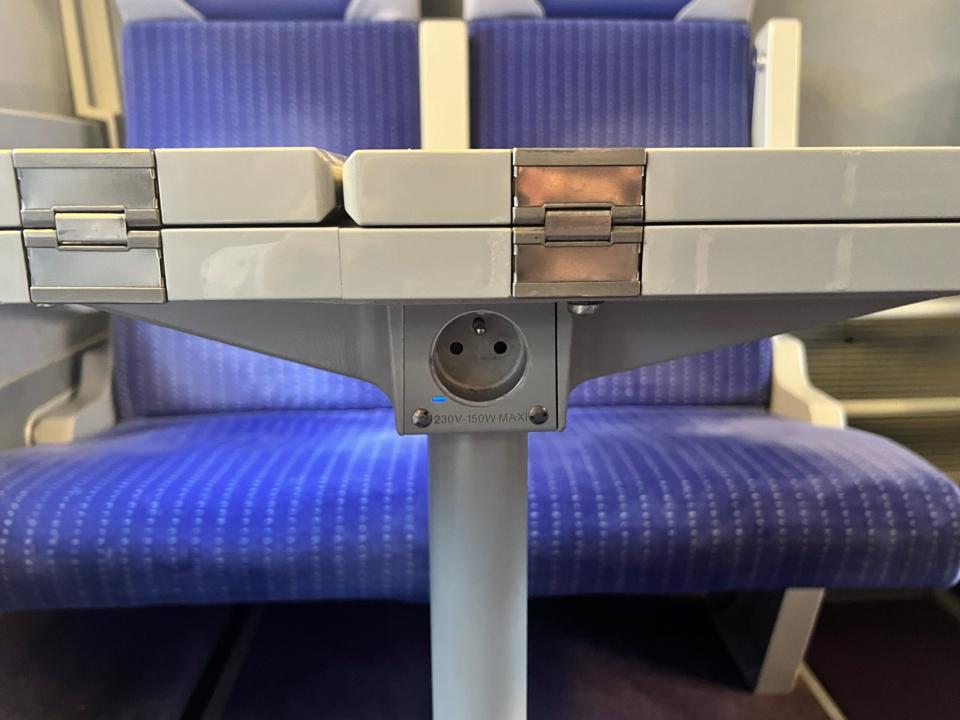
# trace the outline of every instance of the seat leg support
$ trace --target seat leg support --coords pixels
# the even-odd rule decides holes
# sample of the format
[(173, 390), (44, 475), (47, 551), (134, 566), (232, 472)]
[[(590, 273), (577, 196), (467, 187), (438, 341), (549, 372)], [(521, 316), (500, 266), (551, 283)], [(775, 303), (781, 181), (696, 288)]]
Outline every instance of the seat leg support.
[(714, 615), (718, 628), (749, 686), (758, 694), (785, 694), (793, 691), (815, 624), (824, 593), (822, 588), (793, 588), (780, 593), (745, 593), (737, 597), (736, 601), (721, 609), (715, 609)]
[(812, 634), (825, 591), (818, 588), (797, 588), (787, 590), (783, 594), (754, 690), (758, 694), (779, 694), (792, 692)]
[(431, 644), (433, 720), (523, 720), (526, 716), (527, 672), (527, 437), (525, 433), (472, 433), (429, 436)]

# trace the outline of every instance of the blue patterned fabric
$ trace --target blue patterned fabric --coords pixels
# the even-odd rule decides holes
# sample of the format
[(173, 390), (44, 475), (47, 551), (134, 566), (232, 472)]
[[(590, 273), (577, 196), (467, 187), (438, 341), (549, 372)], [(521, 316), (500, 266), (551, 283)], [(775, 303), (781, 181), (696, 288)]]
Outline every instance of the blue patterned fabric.
[(252, 20), (277, 19), (294, 20), (317, 19), (343, 19), (350, 0), (189, 0), (189, 4), (193, 6), (208, 20)]
[(369, 383), (150, 324), (115, 316), (112, 321), (115, 366), (114, 387), (119, 414), (122, 418), (263, 410), (317, 410), (391, 408), (389, 398), (378, 388)]
[[(199, 416), (186, 419), (132, 421), (101, 437), (64, 446), (14, 451), (0, 455), (0, 609), (343, 598), (426, 598), (429, 589), (425, 437), (397, 437), (389, 410)], [(820, 586), (851, 588), (951, 584), (960, 561), (960, 490), (921, 459), (887, 440), (860, 432), (824, 429), (770, 417), (760, 409), (582, 408), (571, 410), (569, 430), (561, 434), (535, 434), (530, 437), (530, 589), (533, 594), (676, 592)]]
[(589, 18), (666, 20), (674, 18), (690, 0), (539, 0), (547, 18)]
[(573, 20), (488, 20), (471, 23), (471, 81), (473, 146), (481, 148), (627, 146), (665, 147), (678, 146), (747, 146), (750, 140), (752, 70), (749, 26), (742, 23), (716, 22), (672, 23), (633, 21)]
[(595, 379), (582, 384), (571, 393), (570, 404), (574, 406), (676, 405), (766, 406), (769, 402), (772, 371), (772, 343), (767, 340), (732, 346), (655, 365)]
[(396, 148), (419, 147), (418, 31), (416, 23), (342, 22), (151, 22), (132, 23), (125, 28), (124, 77), (128, 147), (314, 146), (345, 154), (357, 148)]
[[(144, 22), (127, 25), (124, 46), (124, 71), (128, 147), (315, 146), (347, 154), (358, 147), (419, 147), (418, 33), (415, 23), (273, 22)], [(313, 409), (383, 407), (389, 402), (381, 392), (366, 383), (147, 324), (118, 318), (114, 320), (117, 395), (121, 417), (268, 409)], [(247, 13), (254, 4), (270, 13), (282, 10), (270, 3), (229, 3), (229, 8)], [(228, 3), (208, 2), (201, 10), (210, 11), (213, 5), (227, 7)]]

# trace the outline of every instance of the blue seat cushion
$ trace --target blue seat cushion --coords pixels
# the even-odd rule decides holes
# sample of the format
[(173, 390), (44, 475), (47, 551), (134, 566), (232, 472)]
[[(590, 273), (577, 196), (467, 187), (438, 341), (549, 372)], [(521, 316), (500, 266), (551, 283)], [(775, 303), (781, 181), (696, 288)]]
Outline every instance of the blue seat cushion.
[[(260, 413), (130, 421), (104, 435), (65, 446), (17, 450), (0, 455), (0, 609), (345, 598), (426, 598), (428, 592), (426, 439), (397, 437), (389, 410)], [(755, 408), (572, 408), (566, 433), (530, 435), (530, 589), (533, 594), (681, 592), (802, 586), (867, 587), (947, 585), (956, 581), (960, 549), (960, 491), (937, 470), (891, 441), (860, 432), (823, 429), (772, 417)]]
[(557, 20), (495, 19), (470, 23), (472, 142), (478, 148), (646, 146), (650, 147), (749, 146), (753, 76), (750, 27), (742, 22), (697, 22), (671, 23), (635, 20)]

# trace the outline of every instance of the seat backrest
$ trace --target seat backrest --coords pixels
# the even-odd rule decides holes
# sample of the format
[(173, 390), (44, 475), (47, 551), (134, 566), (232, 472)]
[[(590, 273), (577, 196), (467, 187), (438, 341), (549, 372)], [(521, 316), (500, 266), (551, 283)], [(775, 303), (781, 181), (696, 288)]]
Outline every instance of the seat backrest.
[[(287, 0), (274, 4), (197, 0), (193, 4), (210, 17), (230, 17), (231, 21), (131, 23), (124, 34), (124, 71), (129, 145), (152, 147), (312, 145), (347, 153), (359, 147), (419, 147), (417, 28), (414, 23), (249, 20), (270, 11), (276, 17), (302, 17), (325, 3)], [(587, 18), (542, 20), (493, 19), (471, 23), (472, 107), (473, 142), (476, 147), (646, 145), (731, 146), (748, 144), (752, 76), (749, 31), (744, 23), (712, 22), (677, 23)], [(119, 318), (114, 321), (117, 396), (122, 417), (247, 410), (387, 407), (387, 396), (369, 384), (139, 322)], [(584, 383), (570, 399), (575, 404), (766, 404), (769, 390), (770, 344), (760, 341)], [(603, 5), (559, 0), (543, 3), (549, 15), (621, 15), (616, 2)], [(676, 2), (644, 1), (655, 17), (672, 15)]]
[(115, 396), (121, 418), (280, 409), (290, 410), (349, 409), (390, 407), (389, 399), (381, 390), (369, 383), (143, 322), (115, 316), (112, 322), (115, 370), (114, 375)]
[(576, 388), (571, 395), (570, 404), (574, 406), (605, 405), (699, 405), (764, 406), (769, 403), (772, 362), (772, 345), (769, 339), (736, 345), (686, 357), (652, 366), (587, 381)]
[[(669, 0), (616, 1), (546, 0), (539, 3), (547, 18), (490, 18), (470, 22), (471, 57), (472, 143), (480, 148), (610, 146), (697, 147), (749, 145), (753, 80), (751, 35), (748, 23), (724, 21), (669, 21), (686, 3)], [(771, 368), (771, 342), (764, 340), (722, 349), (583, 383), (571, 396), (572, 405), (629, 404), (766, 405), (769, 399)]]
[(313, 146), (345, 154), (359, 148), (402, 148), (419, 146), (418, 32), (414, 22), (272, 21), (145, 21), (128, 24), (124, 32), (123, 62), (128, 147)]
[(350, 0), (189, 0), (190, 4), (208, 20), (262, 19), (267, 20), (285, 19), (290, 20), (321, 19), (344, 19)]
[(547, 18), (565, 17), (622, 19), (633, 18), (664, 20), (672, 20), (690, 0), (537, 0)]
[[(229, 13), (230, 20), (132, 22), (124, 28), (123, 65), (128, 145), (136, 147), (268, 146), (315, 146), (345, 154), (357, 148), (419, 148), (418, 32), (416, 22), (289, 21), (263, 18), (267, 10), (284, 19), (325, 4), (300, 0), (273, 2), (198, 0), (194, 4), (200, 11)], [(116, 397), (122, 417), (272, 409), (312, 409), (390, 406), (385, 394), (370, 384), (140, 322), (117, 318), (114, 323)]]

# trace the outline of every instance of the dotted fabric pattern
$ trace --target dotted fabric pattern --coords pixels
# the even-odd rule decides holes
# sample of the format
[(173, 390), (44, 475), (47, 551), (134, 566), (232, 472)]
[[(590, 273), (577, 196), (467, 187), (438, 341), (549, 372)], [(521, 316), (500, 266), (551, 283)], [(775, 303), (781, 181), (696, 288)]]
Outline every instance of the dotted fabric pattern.
[(115, 396), (120, 415), (125, 418), (203, 413), (308, 409), (318, 410), (391, 408), (390, 400), (380, 389), (369, 383), (150, 324), (115, 316), (111, 319), (115, 364)]
[(274, 21), (148, 21), (128, 24), (124, 31), (124, 87), (128, 146), (154, 148), (264, 146), (314, 146), (345, 155), (358, 148), (396, 148), (419, 147), (418, 25), (412, 22)]
[[(358, 148), (419, 148), (419, 77), (417, 24), (409, 22), (149, 22), (132, 23), (125, 28), (124, 63), (127, 145), (137, 147), (313, 146), (347, 154)], [(116, 392), (121, 418), (131, 417), (273, 409), (319, 409), (389, 407), (384, 393), (367, 383), (145, 323), (115, 317), (113, 324)], [(203, 11), (281, 13), (305, 8), (305, 2), (290, 2), (280, 8), (265, 4), (205, 2)]]
[[(298, 600), (322, 598), (427, 598), (428, 586), (427, 462), (425, 437), (397, 437), (389, 410), (206, 416), (128, 422), (106, 435), (65, 446), (19, 450), (0, 455), (0, 609)], [(529, 550), (531, 594), (690, 592), (820, 586), (848, 588), (950, 585), (956, 580), (960, 549), (960, 490), (930, 465), (889, 440), (859, 432), (817, 428), (747, 408), (572, 408), (567, 432), (530, 435)]]
[(587, 381), (573, 390), (569, 403), (574, 406), (587, 405), (617, 406), (624, 405), (689, 405), (766, 406), (769, 402), (772, 367), (772, 342), (767, 340), (736, 345), (671, 361)]
[(750, 144), (753, 75), (750, 30), (745, 23), (590, 20), (519, 20), (498, 19), (471, 22), (471, 125), (474, 148), (545, 147), (707, 147), (746, 146)]

